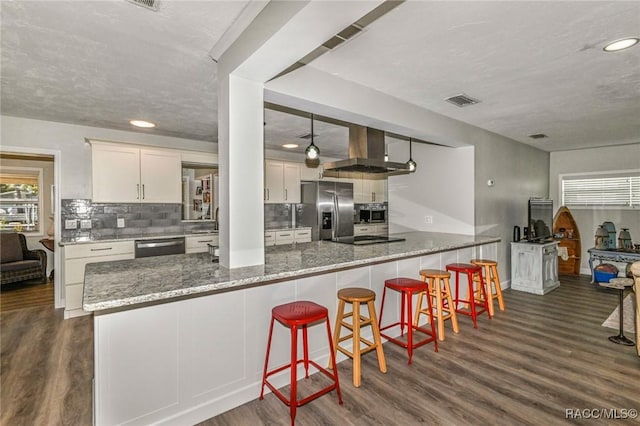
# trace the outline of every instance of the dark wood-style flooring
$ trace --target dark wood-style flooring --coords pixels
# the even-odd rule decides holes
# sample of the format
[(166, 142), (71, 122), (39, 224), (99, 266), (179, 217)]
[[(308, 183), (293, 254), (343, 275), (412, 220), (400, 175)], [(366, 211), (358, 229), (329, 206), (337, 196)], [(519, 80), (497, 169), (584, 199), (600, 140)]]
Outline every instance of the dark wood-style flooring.
[(54, 284), (53, 279), (44, 284), (38, 279), (6, 284), (2, 285), (0, 292), (0, 312), (4, 312), (33, 307), (40, 307), (47, 306), (53, 308), (54, 304)]
[[(339, 407), (334, 391), (298, 409), (296, 424), (303, 425), (402, 425), (427, 424), (467, 425), (556, 424), (565, 423), (566, 409), (640, 409), (640, 359), (633, 348), (613, 344), (606, 339), (616, 331), (600, 326), (617, 305), (617, 294), (589, 285), (589, 277), (561, 277), (562, 287), (543, 297), (509, 290), (505, 291), (506, 311), (497, 313), (493, 320), (482, 317), (475, 331), (468, 317), (460, 317), (460, 334), (456, 335), (447, 328), (446, 340), (440, 344), (437, 354), (430, 345), (415, 350), (412, 365), (407, 365), (406, 351), (390, 343), (384, 344), (388, 373), (378, 372), (375, 351), (364, 356), (362, 386), (356, 389), (351, 382), (351, 361), (339, 364), (344, 404)], [(90, 316), (63, 321), (61, 312), (46, 306), (5, 312), (1, 316), (1, 425), (91, 425), (91, 385), (93, 362), (92, 321)], [(261, 401), (257, 399), (206, 421), (200, 425), (290, 425), (288, 408), (270, 393)], [(320, 377), (316, 375), (301, 383), (301, 387), (317, 385)], [(599, 419), (588, 424), (610, 424), (615, 421)], [(616, 422), (626, 424), (639, 424), (636, 419)]]

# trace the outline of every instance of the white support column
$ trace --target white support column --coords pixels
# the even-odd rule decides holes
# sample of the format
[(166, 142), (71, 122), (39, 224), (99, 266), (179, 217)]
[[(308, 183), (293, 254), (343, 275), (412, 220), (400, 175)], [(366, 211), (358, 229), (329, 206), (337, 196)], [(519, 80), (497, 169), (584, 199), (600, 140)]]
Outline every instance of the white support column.
[(219, 171), (220, 203), (219, 218), (221, 226), (219, 231), (220, 247), (220, 264), (229, 268), (264, 264), (264, 241), (263, 172), (264, 157), (263, 136), (263, 83), (228, 74), (219, 76), (219, 138), (218, 142), (220, 165)]

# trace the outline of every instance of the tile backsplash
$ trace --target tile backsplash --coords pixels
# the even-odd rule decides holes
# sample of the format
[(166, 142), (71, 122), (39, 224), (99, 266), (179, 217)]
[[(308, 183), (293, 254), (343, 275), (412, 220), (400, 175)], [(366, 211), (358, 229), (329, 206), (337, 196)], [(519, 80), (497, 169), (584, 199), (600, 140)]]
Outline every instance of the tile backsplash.
[[(94, 203), (87, 199), (62, 199), (61, 204), (61, 233), (63, 241), (71, 241), (81, 239), (94, 239), (117, 238), (136, 235), (157, 234), (174, 234), (189, 233), (195, 230), (214, 230), (214, 222), (182, 222), (181, 204), (101, 203)], [(65, 229), (65, 221), (74, 219), (78, 221), (76, 229)], [(91, 220), (91, 229), (82, 229), (80, 225), (82, 220)], [(125, 228), (117, 228), (117, 219), (124, 219)]]
[(292, 204), (264, 204), (264, 229), (270, 229), (287, 228), (294, 226), (292, 215)]

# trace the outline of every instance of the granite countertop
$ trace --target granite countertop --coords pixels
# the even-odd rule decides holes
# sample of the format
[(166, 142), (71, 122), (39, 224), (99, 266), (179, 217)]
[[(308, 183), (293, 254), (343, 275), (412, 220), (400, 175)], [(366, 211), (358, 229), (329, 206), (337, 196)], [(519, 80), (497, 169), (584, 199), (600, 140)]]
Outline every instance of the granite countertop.
[(86, 264), (83, 309), (87, 311), (98, 311), (114, 309), (129, 309), (145, 304), (189, 296), (239, 289), (280, 280), (312, 275), (388, 261), (497, 242), (500, 238), (424, 232), (414, 232), (393, 235), (406, 238), (406, 241), (360, 246), (323, 241), (279, 246), (265, 247), (265, 265), (229, 269), (211, 261), (211, 256), (205, 253), (172, 255)]
[(59, 242), (59, 246), (82, 244), (124, 241), (143, 240), (149, 239), (170, 238), (211, 235), (218, 235), (218, 231), (195, 231), (193, 232), (167, 233), (143, 234), (127, 234), (115, 236), (97, 237), (94, 236), (90, 237), (82, 237), (65, 240), (65, 238)]

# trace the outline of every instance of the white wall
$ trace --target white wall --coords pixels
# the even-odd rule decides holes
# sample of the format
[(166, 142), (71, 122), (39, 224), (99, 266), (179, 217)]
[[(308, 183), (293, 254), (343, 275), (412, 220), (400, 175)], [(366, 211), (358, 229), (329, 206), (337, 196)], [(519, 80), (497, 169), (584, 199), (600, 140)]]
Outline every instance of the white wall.
[[(442, 232), (474, 235), (474, 147), (454, 148), (412, 143), (412, 157), (417, 164), (416, 172), (409, 174), (389, 177), (388, 182), (390, 233), (414, 231)], [(408, 161), (408, 143), (389, 145), (390, 161), (398, 161), (405, 156)], [(425, 221), (427, 215), (433, 219), (430, 224)]]
[[(550, 195), (557, 201), (556, 207), (560, 206), (561, 199), (560, 178), (562, 174), (577, 173), (585, 173), (624, 170), (640, 169), (640, 143), (636, 144), (578, 150), (552, 152), (550, 158)], [(594, 246), (594, 238), (596, 227), (606, 221), (613, 222), (618, 234), (622, 227), (628, 228), (634, 243), (640, 245), (640, 209), (617, 209), (579, 208), (575, 207), (570, 209), (578, 226), (581, 238), (582, 251), (581, 260), (581, 273), (590, 274), (587, 250)]]
[(85, 142), (85, 138), (94, 139), (99, 139), (188, 150), (211, 152), (217, 152), (217, 144), (206, 142), (141, 133), (106, 129), (6, 116), (0, 116), (0, 136), (3, 146), (10, 146), (32, 148), (54, 149), (61, 151), (61, 176), (59, 193), (61, 198), (91, 198), (91, 149), (89, 144)]

